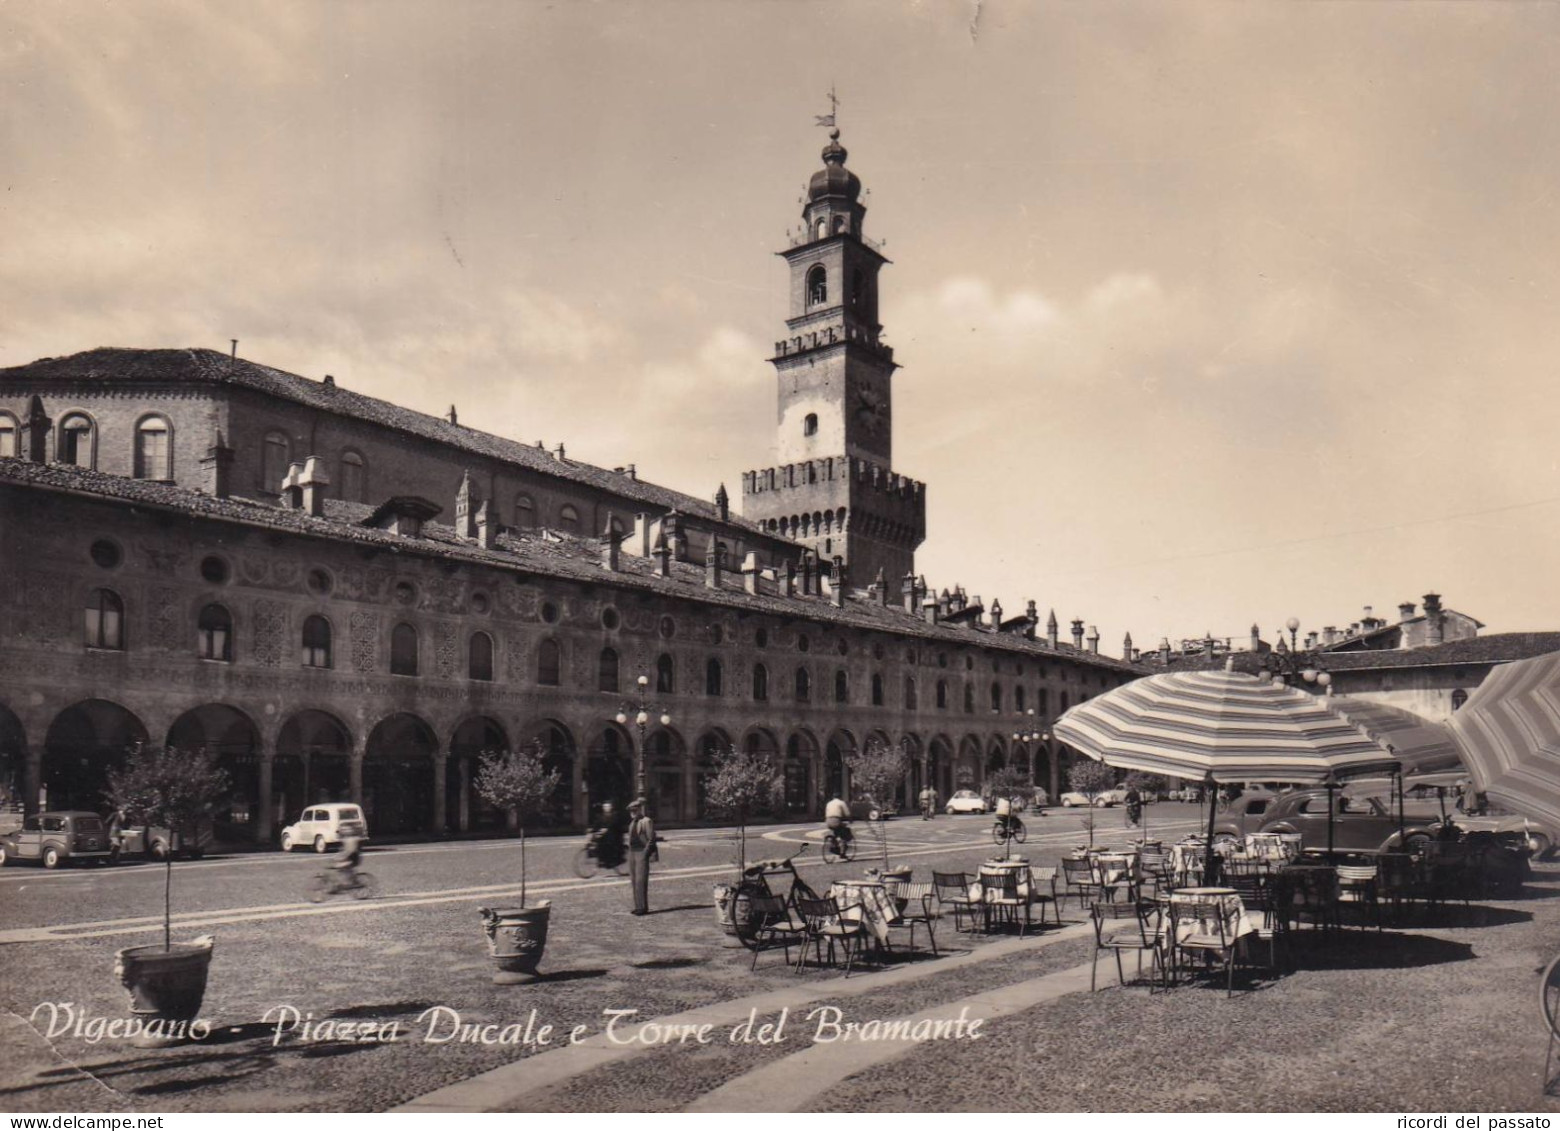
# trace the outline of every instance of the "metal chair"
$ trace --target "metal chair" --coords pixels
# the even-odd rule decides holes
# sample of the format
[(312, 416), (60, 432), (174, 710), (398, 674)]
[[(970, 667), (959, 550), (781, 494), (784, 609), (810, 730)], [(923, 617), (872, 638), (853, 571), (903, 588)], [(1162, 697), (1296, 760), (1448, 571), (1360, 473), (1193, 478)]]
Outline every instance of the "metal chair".
[(784, 949), (787, 964), (790, 964), (789, 950), (793, 946), (806, 947), (807, 933), (805, 922), (792, 916), (788, 900), (784, 896), (755, 894), (748, 898), (749, 924), (753, 934), (750, 946), (754, 954), (750, 970), (755, 970), (759, 954), (764, 950)]
[(1085, 910), (1094, 901), (1103, 898), (1103, 894), (1097, 882), (1091, 860), (1065, 858), (1061, 861), (1064, 880), (1064, 895), (1074, 895), (1078, 898), (1080, 910)]
[(907, 929), (909, 933), (909, 947), (914, 951), (915, 931), (916, 926), (924, 926), (933, 955), (938, 954), (933, 929), (933, 922), (936, 916), (932, 906), (935, 898), (932, 884), (897, 881), (885, 881), (885, 885), (899, 912), (899, 921), (890, 924), (890, 929)]
[(1060, 905), (1056, 885), (1058, 869), (1049, 867), (1041, 868), (1029, 867), (1028, 872), (1028, 899), (1031, 905), (1040, 906), (1039, 925), (1043, 930), (1046, 924), (1045, 907), (1052, 907), (1056, 920), (1056, 926), (1061, 927)]
[(828, 942), (828, 964), (835, 962), (835, 947), (837, 942), (845, 954), (845, 974), (847, 978), (867, 936), (865, 926), (859, 921), (845, 919), (836, 900), (831, 897), (812, 898), (805, 896), (796, 896), (796, 906), (805, 926), (805, 935), (796, 966), (799, 973), (805, 963), (808, 941), (813, 944), (820, 964), (824, 964), (823, 943)]
[(960, 930), (961, 919), (966, 915), (972, 919), (978, 915), (985, 916), (978, 901), (970, 895), (971, 884), (965, 873), (942, 873), (933, 871), (933, 885), (939, 909), (946, 907), (952, 908), (956, 930)]
[[(1029, 899), (1019, 894), (1019, 874), (1015, 869), (1003, 868), (990, 871), (982, 871), (979, 876), (982, 887), (983, 903), (987, 918), (986, 926), (989, 931), (993, 914), (1019, 925), (1021, 938), (1030, 925)], [(1019, 910), (1023, 912), (1022, 924), (1018, 917)]]
[(1237, 940), (1232, 935), (1223, 905), (1216, 901), (1200, 901), (1170, 904), (1171, 922), (1170, 938), (1177, 969), (1181, 968), (1180, 957), (1189, 952), (1222, 959), (1225, 967), (1228, 997), (1233, 995), (1233, 966)]
[(1103, 950), (1114, 953), (1118, 971), (1118, 984), (1125, 985), (1122, 952), (1129, 951), (1136, 952), (1139, 975), (1141, 974), (1143, 953), (1149, 953), (1152, 958), (1151, 972), (1156, 972), (1168, 989), (1168, 969), (1166, 965), (1160, 920), (1162, 912), (1157, 904), (1148, 902), (1129, 902), (1098, 901), (1090, 907), (1095, 939), (1095, 947), (1091, 963), (1091, 993), (1096, 990), (1098, 957)]
[(1280, 886), (1272, 875), (1251, 875), (1228, 876), (1226, 884), (1237, 892), (1249, 917), (1260, 914), (1254, 933), (1257, 941), (1267, 943), (1270, 969), (1278, 970), (1281, 944), (1286, 943), (1283, 919), (1276, 913), (1275, 894)]
[(1377, 883), (1378, 865), (1338, 865), (1338, 896), (1340, 908), (1345, 905), (1358, 908), (1379, 930), (1382, 926), (1377, 893)]

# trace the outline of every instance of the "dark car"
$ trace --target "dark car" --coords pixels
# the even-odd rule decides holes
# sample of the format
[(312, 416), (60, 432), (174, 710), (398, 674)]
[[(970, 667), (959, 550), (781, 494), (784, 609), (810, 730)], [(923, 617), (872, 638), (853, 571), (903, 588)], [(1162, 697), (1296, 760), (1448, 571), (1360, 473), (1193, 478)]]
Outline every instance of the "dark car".
[(1215, 825), (1215, 840), (1243, 840), (1246, 835), (1259, 831), (1264, 823), (1271, 819), (1270, 813), (1277, 798), (1275, 794), (1265, 791), (1243, 792), (1239, 797), (1222, 803), (1218, 810)]
[[(1412, 851), (1420, 850), (1436, 837), (1436, 829), (1421, 823), (1406, 823), (1400, 832), (1398, 817), (1379, 799), (1374, 797), (1349, 797), (1338, 791), (1333, 792), (1332, 846), (1339, 851), (1374, 853), (1406, 849)], [(1265, 811), (1265, 819), (1258, 829), (1249, 831), (1299, 833), (1305, 850), (1327, 850), (1329, 842), (1328, 792), (1322, 788), (1281, 793)]]
[(22, 829), (0, 836), (0, 866), (21, 860), (39, 861), (47, 868), (54, 868), (67, 861), (79, 859), (108, 860), (113, 847), (105, 821), (96, 813), (85, 811), (51, 811), (24, 818)]

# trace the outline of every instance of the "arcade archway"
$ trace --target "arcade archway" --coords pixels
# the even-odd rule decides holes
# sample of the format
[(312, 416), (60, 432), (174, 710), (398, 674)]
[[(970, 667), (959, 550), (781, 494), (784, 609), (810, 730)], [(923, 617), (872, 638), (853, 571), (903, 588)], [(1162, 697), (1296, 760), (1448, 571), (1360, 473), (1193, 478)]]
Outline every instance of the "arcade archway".
[(260, 826), (260, 736), (257, 728), (246, 713), (225, 704), (206, 704), (186, 712), (178, 718), (168, 732), (167, 745), (184, 750), (203, 750), (214, 756), (228, 777), (231, 790), (228, 798), (213, 815), (213, 834), (218, 841), (255, 840)]
[(371, 833), (377, 836), (419, 832), (434, 822), (434, 755), (438, 748), (436, 736), (429, 725), (415, 715), (399, 712), (383, 720), (369, 733), (363, 766), (363, 805)]
[(101, 699), (90, 699), (66, 708), (53, 720), (46, 735), (39, 802), (41, 808), (103, 811), (106, 807), (107, 771), (121, 765), (130, 749), (149, 740), (146, 728), (136, 716), (117, 704)]

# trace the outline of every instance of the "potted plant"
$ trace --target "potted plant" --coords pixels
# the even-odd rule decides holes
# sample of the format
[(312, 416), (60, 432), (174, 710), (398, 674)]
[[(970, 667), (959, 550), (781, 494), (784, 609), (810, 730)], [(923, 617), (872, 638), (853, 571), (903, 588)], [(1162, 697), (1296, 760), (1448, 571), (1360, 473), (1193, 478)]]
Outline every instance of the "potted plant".
[(491, 955), (497, 968), (493, 978), (495, 984), (521, 984), (537, 979), (537, 967), (544, 953), (550, 914), (550, 901), (543, 900), (533, 907), (527, 907), (526, 824), (543, 811), (555, 793), (561, 780), (560, 772), (544, 770), (544, 749), (539, 740), (517, 751), (483, 751), (475, 783), (478, 794), (489, 804), (506, 812), (508, 827), (519, 833), (521, 886), (519, 906), (500, 908), (480, 908)]
[(779, 805), (783, 799), (784, 780), (781, 772), (769, 758), (755, 752), (743, 752), (734, 747), (714, 751), (715, 772), (706, 782), (706, 804), (712, 815), (734, 820), (737, 826), (737, 872), (734, 882), (713, 884), (713, 894), (718, 921), (727, 935), (734, 938), (744, 925), (736, 923), (732, 915), (731, 897), (746, 868), (746, 825), (753, 816)]
[[(182, 1043), (202, 1004), (214, 942), (212, 935), (175, 945), (171, 940), (171, 881), (175, 852), (164, 855), (164, 934), (163, 943), (125, 948), (117, 952), (116, 972), (132, 996), (132, 1012), (145, 1021), (133, 1041), (139, 1047), (166, 1047)], [(200, 824), (230, 791), (228, 777), (206, 750), (186, 751), (171, 747), (153, 749), (134, 747), (122, 767), (109, 770), (107, 797), (128, 823), (167, 828), (172, 836), (194, 837)]]
[(853, 752), (846, 760), (852, 787), (872, 803), (882, 855), (882, 868), (870, 870), (868, 874), (884, 878), (897, 877), (908, 880), (911, 869), (891, 869), (886, 834), (886, 820), (892, 799), (905, 780), (909, 767), (909, 757), (903, 748), (877, 740), (869, 740), (861, 751)]
[(1084, 795), (1088, 802), (1088, 812), (1086, 821), (1089, 837), (1089, 848), (1094, 846), (1094, 819), (1095, 803), (1098, 796), (1113, 786), (1114, 773), (1102, 763), (1093, 761), (1082, 761), (1072, 767), (1069, 776), (1069, 783), (1073, 791)]

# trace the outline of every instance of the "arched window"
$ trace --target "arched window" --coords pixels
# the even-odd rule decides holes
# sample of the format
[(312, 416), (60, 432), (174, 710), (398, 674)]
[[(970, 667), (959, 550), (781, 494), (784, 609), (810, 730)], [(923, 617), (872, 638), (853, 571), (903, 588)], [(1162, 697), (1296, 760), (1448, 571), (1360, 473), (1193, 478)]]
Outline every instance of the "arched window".
[(290, 465), (290, 443), (287, 437), (278, 431), (266, 434), (263, 444), (260, 490), (274, 494), (280, 493)]
[(768, 700), (768, 679), (767, 668), (762, 664), (756, 664), (753, 669), (752, 678), (752, 696), (755, 701), (763, 702)]
[(227, 609), (219, 604), (209, 604), (202, 609), (197, 619), (199, 659), (223, 662), (232, 662), (232, 618)]
[(1049, 708), (1048, 703), (1049, 697), (1047, 689), (1041, 688), (1037, 693), (1037, 712), (1040, 717), (1048, 717), (1049, 713)]
[(820, 217), (817, 222), (816, 227), (816, 236), (820, 239), (824, 238), (828, 233), (828, 222), (826, 217)]
[(939, 709), (946, 709), (948, 705), (947, 696), (947, 686), (946, 681), (939, 680), (936, 685), (936, 707)]
[(515, 526), (519, 529), (531, 529), (535, 527), (536, 523), (534, 502), (530, 496), (523, 493), (517, 496), (515, 504)]
[(656, 688), (658, 694), (672, 694), (675, 690), (675, 671), (673, 659), (670, 655), (664, 653), (657, 657), (656, 666)]
[(87, 647), (103, 649), (122, 650), (124, 646), (124, 610), (122, 601), (115, 593), (107, 589), (97, 589), (92, 592), (85, 607), (85, 642)]
[(843, 668), (836, 672), (834, 679), (834, 698), (836, 704), (848, 704), (849, 700), (848, 687), (848, 674)]
[(135, 478), (163, 481), (172, 480), (171, 457), (171, 430), (167, 420), (160, 416), (149, 416), (139, 422), (136, 429), (135, 450), (133, 474)]
[(343, 500), (360, 503), (365, 502), (367, 497), (366, 466), (363, 456), (356, 451), (348, 450), (343, 453), (341, 460), (340, 495)]
[(1069, 707), (1069, 694), (1064, 691), (1060, 693), (1059, 710), (1059, 714), (1065, 714)]
[(57, 462), (89, 469), (95, 468), (95, 428), (90, 418), (80, 413), (71, 413), (64, 417), (60, 425)]
[(598, 690), (605, 692), (617, 692), (619, 688), (619, 658), (617, 652), (612, 648), (608, 647), (601, 650), (598, 661)]
[(1015, 687), (1014, 694), (1014, 706), (1016, 712), (1021, 713), (1025, 710), (1026, 695), (1024, 687), (1020, 685)]
[(418, 635), (416, 629), (408, 624), (402, 623), (396, 625), (392, 631), (390, 674), (413, 676), (418, 675)]
[(579, 513), (573, 505), (565, 504), (558, 510), (558, 523), (560, 528), (567, 531), (577, 532), (580, 527)]
[(544, 686), (558, 686), (560, 682), (561, 656), (559, 645), (553, 639), (544, 639), (538, 647), (537, 670), (537, 684)]
[(804, 666), (796, 669), (794, 682), (795, 690), (795, 701), (800, 702), (810, 702), (810, 673)]
[(906, 710), (914, 710), (918, 708), (917, 691), (915, 681), (913, 677), (907, 676), (904, 681), (904, 705)]
[(804, 420), (804, 435), (809, 437), (815, 435), (818, 430), (818, 418), (816, 413), (808, 413)]
[(882, 706), (884, 702), (883, 681), (882, 677), (880, 673), (873, 673), (871, 680), (871, 704), (874, 706)]
[(331, 651), (331, 626), (323, 616), (311, 615), (304, 622), (302, 630), (302, 664), (307, 667), (328, 669), (332, 666)]
[(717, 697), (723, 695), (723, 672), (721, 663), (716, 657), (707, 659), (706, 670), (706, 696)]
[(990, 691), (991, 710), (999, 712), (1002, 708), (1002, 692), (1001, 685), (997, 683), (992, 683)]
[(806, 278), (807, 300), (808, 306), (818, 306), (826, 303), (828, 298), (827, 274), (824, 267), (820, 263), (809, 270)]
[(852, 282), (851, 300), (853, 304), (858, 305), (865, 299), (865, 286), (864, 275), (861, 269), (857, 268), (853, 271)]
[(16, 418), (7, 413), (0, 413), (0, 457), (14, 458), (19, 456), (19, 426)]
[(471, 680), (489, 682), (493, 681), (493, 640), (486, 632), (475, 632), (471, 637), (468, 644), (468, 675)]
[(974, 693), (972, 684), (966, 683), (964, 687), (964, 713), (974, 713)]
[(1454, 712), (1461, 708), (1466, 702), (1468, 698), (1466, 691), (1460, 688), (1453, 691), (1451, 698), (1451, 707)]
[(842, 233), (847, 230), (848, 222), (846, 216), (835, 216), (833, 220), (833, 231), (836, 233)]

